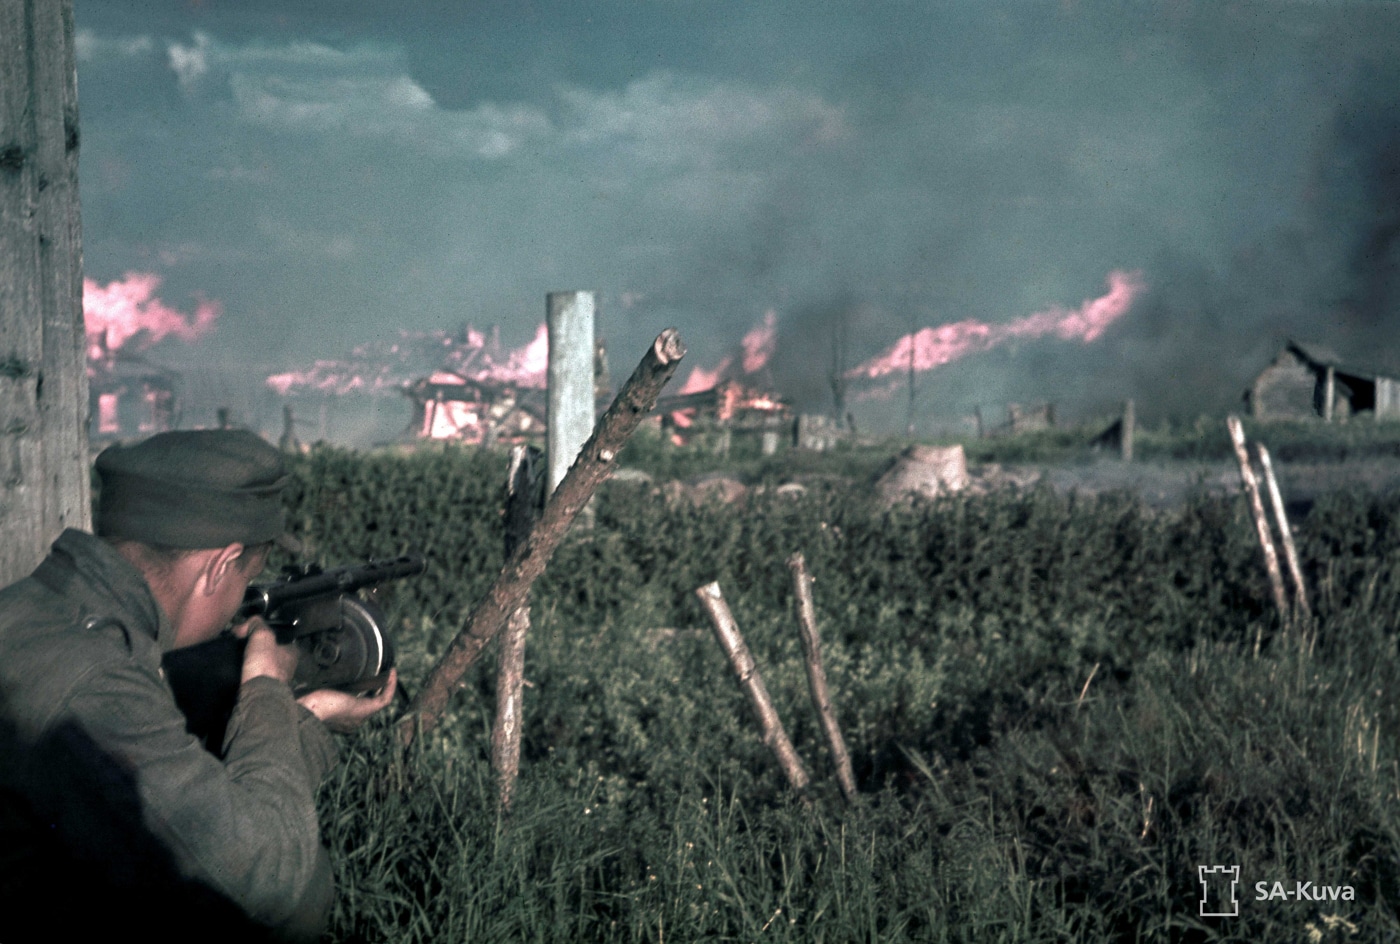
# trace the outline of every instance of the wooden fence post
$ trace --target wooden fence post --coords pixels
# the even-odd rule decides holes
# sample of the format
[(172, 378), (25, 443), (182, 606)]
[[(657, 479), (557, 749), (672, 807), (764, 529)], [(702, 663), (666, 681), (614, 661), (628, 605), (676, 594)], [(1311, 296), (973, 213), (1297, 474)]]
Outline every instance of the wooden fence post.
[[(1288, 620), (1288, 605), (1277, 556), (1262, 501), (1257, 480), (1250, 463), (1241, 421), (1238, 416), (1232, 415), (1227, 418), (1227, 424), (1240, 468), (1243, 485), (1247, 495), (1264, 557), (1276, 608), (1282, 621)], [(1256, 636), (1254, 655), (1258, 655), (1262, 642), (1262, 633)]]
[(816, 622), (814, 602), (811, 589), (813, 581), (807, 570), (804, 557), (800, 552), (792, 554), (788, 561), (794, 585), (794, 603), (799, 625), (812, 700), (828, 742), (839, 786), (847, 802), (854, 802), (858, 796), (850, 759), (831, 700), (821, 655), (820, 638)]
[(773, 753), (793, 790), (803, 794), (809, 783), (809, 778), (779, 718), (751, 654), (723, 597), (718, 582), (713, 582), (698, 588), (695, 592), (710, 619), (717, 639), (726, 653), (741, 686), (749, 697), (761, 729), (763, 742)]
[(1300, 613), (1305, 617), (1311, 616), (1302, 572), (1286, 511), (1279, 486), (1275, 476), (1269, 452), (1262, 443), (1256, 443), (1255, 448), (1264, 475), (1276, 521), (1278, 525), (1291, 577), (1294, 583), (1294, 603)]
[(1121, 456), (1122, 462), (1131, 463), (1134, 459), (1135, 417), (1135, 401), (1129, 398), (1124, 404), (1120, 429), (1121, 433), (1120, 438)]
[[(492, 767), (497, 777), (499, 803), (503, 811), (509, 812), (518, 775), (523, 717), (524, 656), (530, 624), (530, 606), (526, 601), (509, 616), (498, 652), (496, 706), (491, 738)], [(535, 518), (543, 483), (542, 464), (538, 449), (525, 445), (517, 445), (511, 449), (507, 480), (505, 555), (508, 560), (519, 544), (527, 539)]]

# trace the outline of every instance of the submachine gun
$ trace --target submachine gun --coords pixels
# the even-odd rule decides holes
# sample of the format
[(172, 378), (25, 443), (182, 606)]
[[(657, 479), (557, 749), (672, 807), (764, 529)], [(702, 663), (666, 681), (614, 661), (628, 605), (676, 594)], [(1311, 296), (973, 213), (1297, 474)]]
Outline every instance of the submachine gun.
[[(250, 585), (233, 624), (262, 616), (283, 644), (295, 642), (301, 650), (292, 687), (297, 696), (327, 687), (357, 694), (381, 688), (394, 664), (394, 649), (385, 628), (385, 617), (377, 605), (359, 592), (392, 580), (422, 574), (426, 565), (418, 554), (325, 570), (314, 564), (288, 566), (274, 583)], [(207, 642), (165, 653), (163, 671), (187, 720), (187, 728), (212, 751), (220, 753), (225, 729), (236, 702), (246, 641), (227, 633)]]

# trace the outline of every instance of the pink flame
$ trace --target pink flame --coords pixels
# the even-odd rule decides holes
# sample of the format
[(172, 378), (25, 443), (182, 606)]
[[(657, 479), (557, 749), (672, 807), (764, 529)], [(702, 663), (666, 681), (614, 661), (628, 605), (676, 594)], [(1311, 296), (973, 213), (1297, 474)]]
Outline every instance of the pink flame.
[[(401, 331), (394, 342), (373, 342), (356, 347), (346, 359), (316, 361), (311, 367), (267, 376), (265, 384), (283, 396), (299, 392), (343, 394), (359, 391), (375, 393), (396, 392), (427, 375), (432, 383), (462, 383), (472, 381), (541, 389), (547, 384), (548, 342), (547, 327), (541, 323), (531, 343), (501, 356), (481, 332), (469, 327), (459, 336), (439, 332), (419, 333)], [(446, 375), (455, 379), (437, 379)]]
[(89, 359), (94, 360), (120, 348), (139, 335), (141, 347), (146, 347), (172, 335), (188, 342), (210, 331), (222, 310), (217, 302), (200, 300), (193, 315), (187, 316), (163, 303), (155, 294), (162, 281), (159, 275), (133, 272), (103, 288), (93, 279), (84, 279), (83, 307)]
[[(740, 363), (744, 374), (751, 374), (761, 370), (775, 352), (777, 335), (777, 315), (775, 309), (769, 309), (758, 324), (749, 330), (741, 340), (742, 356)], [(736, 354), (726, 355), (714, 368), (707, 369), (697, 365), (690, 372), (678, 392), (682, 394), (701, 392), (715, 387), (723, 380), (734, 364)]]
[(772, 356), (775, 350), (777, 333), (777, 317), (775, 309), (770, 309), (765, 313), (762, 323), (749, 331), (742, 340), (744, 354), (742, 364), (745, 374), (751, 374), (761, 370)]
[(854, 378), (873, 379), (910, 370), (926, 371), (970, 354), (987, 350), (1014, 339), (1054, 335), (1065, 340), (1094, 341), (1114, 322), (1125, 314), (1145, 288), (1140, 273), (1115, 270), (1107, 278), (1109, 290), (1103, 296), (1088, 300), (1075, 310), (1052, 308), (1005, 324), (995, 325), (969, 319), (936, 327), (928, 327), (901, 338), (884, 353), (851, 370), (847, 375)]
[(707, 370), (697, 365), (692, 369), (678, 394), (688, 394), (708, 390), (716, 386), (723, 375), (729, 368), (733, 361), (733, 356), (726, 357), (713, 369)]
[(510, 353), (503, 363), (493, 364), (473, 374), (473, 379), (515, 384), (520, 387), (541, 388), (547, 385), (548, 353), (548, 337), (547, 324), (541, 323), (538, 328), (534, 339), (524, 347)]

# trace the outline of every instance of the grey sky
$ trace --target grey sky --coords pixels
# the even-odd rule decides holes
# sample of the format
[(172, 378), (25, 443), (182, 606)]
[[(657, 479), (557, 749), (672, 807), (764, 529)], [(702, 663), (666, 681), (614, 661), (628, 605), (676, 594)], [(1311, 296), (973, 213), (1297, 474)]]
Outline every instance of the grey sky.
[[(1101, 295), (1110, 269), (1140, 270), (1151, 293), (1093, 346), (1044, 339), (922, 376), (919, 408), (931, 418), (1014, 400), (1057, 400), (1064, 415), (1088, 414), (1135, 395), (1148, 417), (1234, 407), (1244, 383), (1290, 333), (1372, 353), (1400, 344), (1396, 272), (1400, 226), (1400, 4), (1345, 2), (825, 2), (319, 2), (76, 0), (83, 141), (81, 176), (86, 274), (104, 283), (133, 270), (160, 274), (164, 301), (189, 311), (201, 295), (224, 306), (216, 331), (196, 343), (164, 342), (151, 356), (179, 365), (248, 363), (265, 373), (332, 356), (399, 331), (497, 325), (511, 346), (531, 339), (549, 290), (592, 287), (602, 292), (601, 332), (624, 370), (662, 326), (677, 324), (697, 363), (713, 365), (772, 307), (780, 317), (773, 382), (809, 407), (824, 407), (831, 334), (845, 323), (855, 361), (885, 348), (909, 328), (970, 318), (999, 323)], [(903, 427), (903, 404), (866, 404), (868, 422)]]

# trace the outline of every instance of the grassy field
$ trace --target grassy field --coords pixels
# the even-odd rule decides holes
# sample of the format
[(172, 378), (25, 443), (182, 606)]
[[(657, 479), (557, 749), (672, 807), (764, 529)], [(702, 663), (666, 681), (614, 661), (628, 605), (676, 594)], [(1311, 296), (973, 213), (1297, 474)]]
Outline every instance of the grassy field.
[[(521, 783), (511, 817), (499, 816), (487, 756), (494, 673), (490, 657), (474, 668), (443, 726), (412, 749), (410, 790), (386, 789), (391, 733), (380, 725), (345, 742), (345, 759), (320, 799), (341, 886), (332, 935), (338, 941), (1380, 941), (1400, 936), (1400, 796), (1396, 643), (1400, 620), (1400, 498), (1329, 495), (1297, 526), (1316, 619), (1282, 626), (1274, 612), (1243, 501), (1200, 496), (1173, 510), (1152, 510), (1125, 494), (1086, 499), (1045, 489), (948, 499), (890, 512), (873, 505), (866, 488), (813, 487), (800, 499), (753, 493), (743, 508), (666, 501), (651, 487), (616, 483), (599, 498), (595, 527), (563, 546), (534, 592)], [(327, 563), (419, 549), (431, 570), (390, 597), (403, 679), (414, 688), (500, 567), (502, 456), (447, 449), (406, 456), (316, 452), (298, 466), (293, 526)], [(692, 591), (718, 579), (815, 784), (810, 806), (786, 790)], [(806, 689), (785, 558), (801, 550), (813, 574), (828, 673), (862, 794), (853, 806), (841, 800)], [(1238, 917), (1200, 918), (1199, 865), (1239, 865)], [(878, 467), (894, 450), (871, 448), (803, 462), (797, 471), (853, 477)], [(657, 473), (705, 471), (709, 458), (643, 442), (629, 458)], [(1258, 882), (1351, 887), (1348, 900), (1255, 900)], [(770, 459), (733, 457), (751, 482), (780, 474)]]

